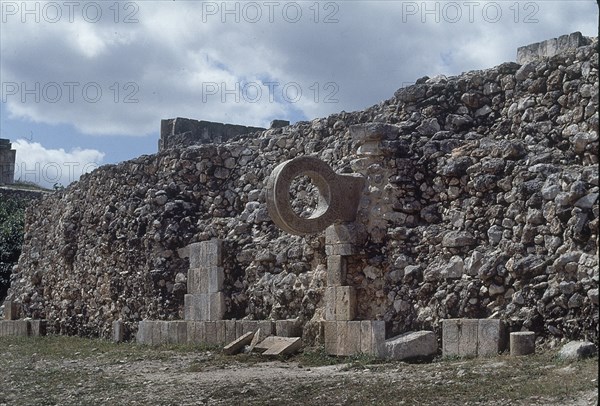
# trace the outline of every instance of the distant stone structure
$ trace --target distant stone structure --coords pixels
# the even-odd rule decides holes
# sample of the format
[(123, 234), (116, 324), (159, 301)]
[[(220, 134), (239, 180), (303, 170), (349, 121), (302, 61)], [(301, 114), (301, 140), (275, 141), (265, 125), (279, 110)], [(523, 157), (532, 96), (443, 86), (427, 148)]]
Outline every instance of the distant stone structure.
[(16, 150), (13, 150), (9, 139), (0, 139), (0, 185), (8, 184), (12, 184), (14, 181), (14, 175), (16, 155)]
[(177, 117), (179, 118), (161, 120), (161, 135), (158, 146), (158, 151), (176, 147), (187, 147), (192, 145), (196, 145), (214, 143), (224, 143), (237, 136), (250, 133), (264, 131), (266, 128), (252, 127), (238, 125), (196, 120)]
[(570, 49), (575, 49), (582, 46), (589, 45), (590, 39), (584, 36), (579, 32), (576, 32), (569, 34), (521, 47), (517, 48), (517, 63), (522, 65), (544, 57), (550, 57), (566, 51)]

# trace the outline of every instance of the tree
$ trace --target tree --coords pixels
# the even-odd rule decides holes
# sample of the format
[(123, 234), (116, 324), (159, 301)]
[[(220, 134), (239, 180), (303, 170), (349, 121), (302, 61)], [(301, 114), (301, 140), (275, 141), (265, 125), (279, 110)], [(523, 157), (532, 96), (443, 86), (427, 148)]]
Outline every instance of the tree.
[(24, 231), (24, 220), (25, 208), (30, 200), (11, 197), (1, 196), (0, 205), (0, 302), (2, 302), (10, 285), (10, 276), (13, 266), (18, 262), (22, 247)]

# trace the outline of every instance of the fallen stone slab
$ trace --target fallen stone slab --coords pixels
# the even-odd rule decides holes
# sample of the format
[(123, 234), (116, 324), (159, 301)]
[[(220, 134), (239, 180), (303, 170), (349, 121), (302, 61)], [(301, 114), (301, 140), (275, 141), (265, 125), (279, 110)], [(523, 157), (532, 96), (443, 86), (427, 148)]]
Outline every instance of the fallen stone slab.
[(385, 341), (385, 354), (386, 358), (394, 360), (402, 360), (428, 357), (433, 356), (437, 353), (438, 348), (435, 333), (431, 331), (418, 331), (416, 332), (409, 332)]
[(592, 357), (597, 353), (597, 349), (593, 343), (586, 341), (571, 341), (563, 346), (559, 352), (558, 357), (562, 359), (571, 360), (576, 360), (585, 358)]
[(232, 355), (237, 353), (243, 349), (247, 345), (251, 344), (255, 333), (253, 332), (247, 332), (237, 339), (230, 343), (226, 345), (223, 349), (223, 353), (227, 355)]
[(295, 353), (300, 349), (302, 345), (302, 341), (300, 337), (282, 337), (272, 336), (271, 343), (267, 349), (263, 353), (263, 355), (270, 356), (286, 355)]

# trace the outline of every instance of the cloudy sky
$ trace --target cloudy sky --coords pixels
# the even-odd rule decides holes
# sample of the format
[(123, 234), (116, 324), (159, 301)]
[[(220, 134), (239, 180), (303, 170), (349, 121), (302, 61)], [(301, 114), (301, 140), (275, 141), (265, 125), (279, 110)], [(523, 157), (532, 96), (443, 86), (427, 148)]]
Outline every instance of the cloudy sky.
[(244, 1), (236, 2), (184, 1), (0, 1), (0, 81), (3, 89), (0, 110), (0, 137), (11, 139), (18, 152), (16, 177), (46, 185), (67, 184), (99, 165), (118, 162), (156, 151), (161, 119), (179, 117), (266, 127), (272, 119), (307, 120), (337, 112), (360, 110), (391, 97), (395, 91), (423, 76), (454, 75), (515, 60), (517, 47), (577, 31), (589, 36), (597, 35), (598, 9), (595, 1), (368, 1)]

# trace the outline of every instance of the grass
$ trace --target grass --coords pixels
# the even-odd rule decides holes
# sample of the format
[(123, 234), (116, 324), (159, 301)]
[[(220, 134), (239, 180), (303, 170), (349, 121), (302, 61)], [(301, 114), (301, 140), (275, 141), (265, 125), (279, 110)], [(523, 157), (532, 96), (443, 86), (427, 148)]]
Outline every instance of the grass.
[(254, 354), (223, 355), (218, 347), (174, 345), (158, 347), (143, 346), (130, 343), (116, 344), (106, 340), (71, 337), (50, 336), (39, 338), (0, 337), (0, 405), (70, 405), (165, 404), (274, 404), (302, 402), (307, 405), (328, 404), (428, 405), (449, 404), (487, 404), (556, 405), (571, 404), (585, 393), (597, 393), (598, 357), (575, 362), (559, 360), (550, 352), (524, 357), (512, 357), (505, 355), (487, 359), (438, 358), (429, 363), (411, 363), (379, 360), (369, 356), (335, 357), (326, 354), (323, 347), (308, 349), (294, 356), (274, 360)]

